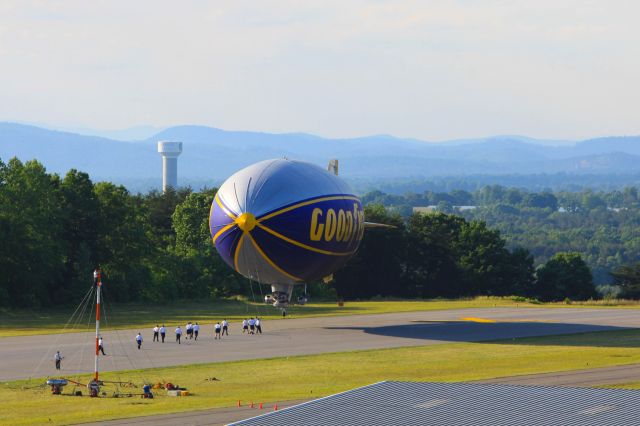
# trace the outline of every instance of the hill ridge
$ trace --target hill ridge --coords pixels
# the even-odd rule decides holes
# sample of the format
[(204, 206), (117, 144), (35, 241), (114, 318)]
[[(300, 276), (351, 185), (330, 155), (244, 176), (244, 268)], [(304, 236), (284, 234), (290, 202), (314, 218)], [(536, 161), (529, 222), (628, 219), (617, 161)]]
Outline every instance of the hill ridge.
[(123, 141), (96, 136), (91, 136), (11, 122), (0, 122), (0, 159), (6, 161), (15, 156), (24, 161), (37, 158), (50, 171), (63, 174), (71, 168), (87, 171), (94, 178), (122, 181), (128, 179), (156, 179), (159, 187), (161, 176), (161, 161), (155, 147), (157, 140), (170, 139), (184, 142), (184, 150), (179, 160), (179, 177), (186, 180), (204, 179), (212, 185), (239, 169), (259, 160), (284, 156), (325, 165), (330, 158), (339, 158), (341, 162), (341, 174), (346, 177), (363, 178), (386, 178), (460, 176), (476, 174), (522, 174), (567, 173), (619, 174), (640, 172), (640, 136), (615, 136), (594, 138), (576, 142), (572, 145), (548, 146), (549, 140), (539, 140), (522, 136), (500, 136), (452, 141), (432, 142), (386, 135), (379, 135), (345, 138), (328, 138), (301, 132), (279, 133), (227, 130), (201, 125), (188, 124), (169, 127), (143, 140)]

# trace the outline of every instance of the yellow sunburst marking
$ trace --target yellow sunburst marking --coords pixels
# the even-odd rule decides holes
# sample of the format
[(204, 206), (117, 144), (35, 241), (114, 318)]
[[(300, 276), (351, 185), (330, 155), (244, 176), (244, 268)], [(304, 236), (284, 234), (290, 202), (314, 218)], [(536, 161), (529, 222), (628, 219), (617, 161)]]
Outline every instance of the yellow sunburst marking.
[(268, 264), (282, 274), (293, 280), (297, 281), (301, 281), (303, 280), (288, 273), (278, 266), (264, 253), (250, 233), (246, 233), (249, 239), (260, 255)]
[(235, 222), (238, 226), (243, 232), (249, 232), (253, 230), (257, 223), (255, 217), (252, 213), (246, 212), (238, 216), (235, 220)]
[(238, 267), (238, 259), (241, 247), (242, 246), (245, 235), (249, 235), (245, 233), (241, 233), (240, 239), (236, 247), (236, 249), (234, 255), (234, 265), (236, 272), (239, 268)]
[(235, 220), (237, 216), (232, 212), (225, 206), (222, 203), (218, 195), (216, 193), (215, 200), (220, 207), (225, 213), (227, 216)]
[(236, 224), (237, 223), (233, 222), (229, 224), (228, 224), (221, 229), (215, 234), (213, 238), (213, 242), (215, 243), (219, 236), (225, 232), (232, 227), (236, 225)]
[[(313, 247), (297, 241), (283, 235), (262, 224), (261, 222), (289, 211), (314, 203), (325, 201), (344, 199), (349, 200), (360, 201), (356, 196), (334, 196), (319, 198), (302, 202), (276, 211), (256, 219), (249, 213), (245, 213), (239, 216), (236, 215), (223, 205), (217, 193), (214, 200), (227, 216), (235, 220), (234, 222), (227, 224), (215, 234), (212, 240), (215, 243), (219, 237), (234, 226), (239, 226), (240, 228), (247, 227), (241, 236), (234, 254), (234, 264), (237, 271), (238, 267), (238, 260), (239, 252), (243, 242), (244, 237), (248, 236), (250, 240), (258, 252), (269, 265), (284, 275), (296, 281), (302, 281), (301, 279), (290, 274), (279, 267), (264, 253), (250, 233), (255, 225), (272, 235), (280, 239), (303, 249), (322, 254), (334, 256), (348, 256), (354, 254), (355, 250), (343, 253), (329, 251)], [(245, 226), (248, 218), (251, 226)], [(250, 219), (248, 215), (251, 215)]]

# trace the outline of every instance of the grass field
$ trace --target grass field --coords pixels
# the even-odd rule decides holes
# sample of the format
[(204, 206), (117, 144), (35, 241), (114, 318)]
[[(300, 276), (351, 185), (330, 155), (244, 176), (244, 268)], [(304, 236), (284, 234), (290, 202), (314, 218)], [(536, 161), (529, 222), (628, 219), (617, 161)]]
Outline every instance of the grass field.
[[(237, 401), (269, 402), (319, 397), (383, 380), (442, 381), (465, 381), (507, 376), (619, 365), (640, 362), (640, 330), (619, 331), (520, 339), (496, 342), (446, 344), (442, 345), (353, 352), (186, 366), (127, 372), (105, 373), (102, 379), (145, 381), (151, 383), (164, 380), (189, 388), (193, 396), (182, 398), (171, 398), (158, 391), (157, 398), (150, 400), (135, 398), (110, 398), (92, 399), (87, 397), (53, 396), (44, 388), (21, 389), (36, 386), (41, 382), (16, 381), (0, 385), (0, 424), (60, 424), (221, 407), (235, 405)], [(206, 380), (216, 376), (217, 381)]]
[[(191, 321), (203, 324), (217, 322), (226, 317), (230, 322), (257, 315), (269, 320), (282, 318), (279, 310), (267, 305), (235, 300), (221, 300), (212, 302), (178, 302), (160, 305), (151, 303), (141, 304), (105, 304), (106, 310), (102, 323), (103, 329), (140, 327), (151, 328), (158, 323), (184, 323)], [(478, 297), (473, 299), (404, 301), (380, 301), (346, 302), (342, 308), (334, 302), (314, 303), (303, 306), (294, 306), (288, 309), (289, 317), (309, 317), (400, 312), (473, 308), (506, 307), (593, 307), (640, 308), (640, 303), (635, 301), (596, 301), (567, 304), (559, 303), (549, 304), (531, 303), (517, 298), (499, 297)], [(64, 327), (75, 309), (66, 309), (30, 310), (0, 310), (0, 337), (22, 335), (49, 334), (53, 333), (87, 331), (88, 321), (82, 321), (82, 325)], [(85, 319), (91, 316), (88, 310), (85, 314)]]
[(607, 388), (628, 389), (632, 389), (636, 390), (640, 389), (640, 382), (635, 381), (633, 382), (625, 383), (608, 386), (605, 387)]

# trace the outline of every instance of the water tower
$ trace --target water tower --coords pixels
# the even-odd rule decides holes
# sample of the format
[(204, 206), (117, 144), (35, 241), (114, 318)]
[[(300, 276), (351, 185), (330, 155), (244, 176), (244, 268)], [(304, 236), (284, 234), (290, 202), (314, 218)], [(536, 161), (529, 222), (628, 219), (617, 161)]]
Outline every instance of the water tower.
[(167, 188), (170, 187), (177, 189), (177, 158), (182, 152), (182, 142), (158, 141), (158, 152), (163, 156), (163, 187), (162, 185), (163, 192), (166, 192)]

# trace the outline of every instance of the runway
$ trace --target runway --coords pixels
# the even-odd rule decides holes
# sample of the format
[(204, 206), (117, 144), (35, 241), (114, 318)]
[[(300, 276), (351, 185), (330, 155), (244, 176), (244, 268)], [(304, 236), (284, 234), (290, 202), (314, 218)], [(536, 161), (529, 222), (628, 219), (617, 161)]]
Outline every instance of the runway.
[[(220, 341), (213, 340), (211, 323), (203, 325), (199, 341), (185, 341), (179, 346), (170, 332), (166, 343), (153, 343), (151, 330), (130, 329), (103, 332), (107, 356), (100, 357), (101, 371), (112, 371), (178, 365), (323, 353), (356, 350), (439, 344), (454, 342), (472, 342), (513, 338), (634, 328), (640, 328), (640, 316), (636, 310), (626, 309), (532, 308), (485, 308), (455, 310), (275, 320), (264, 323), (264, 334), (251, 336), (241, 334), (240, 325), (236, 323), (230, 325), (230, 336)], [(61, 374), (87, 373), (93, 371), (93, 354), (95, 337), (91, 332), (67, 334), (0, 338), (0, 381), (56, 375), (53, 359), (56, 350), (60, 350), (65, 357)], [(135, 337), (139, 330), (145, 339), (142, 350), (136, 350)], [(173, 330), (177, 324), (167, 324), (168, 330)]]

